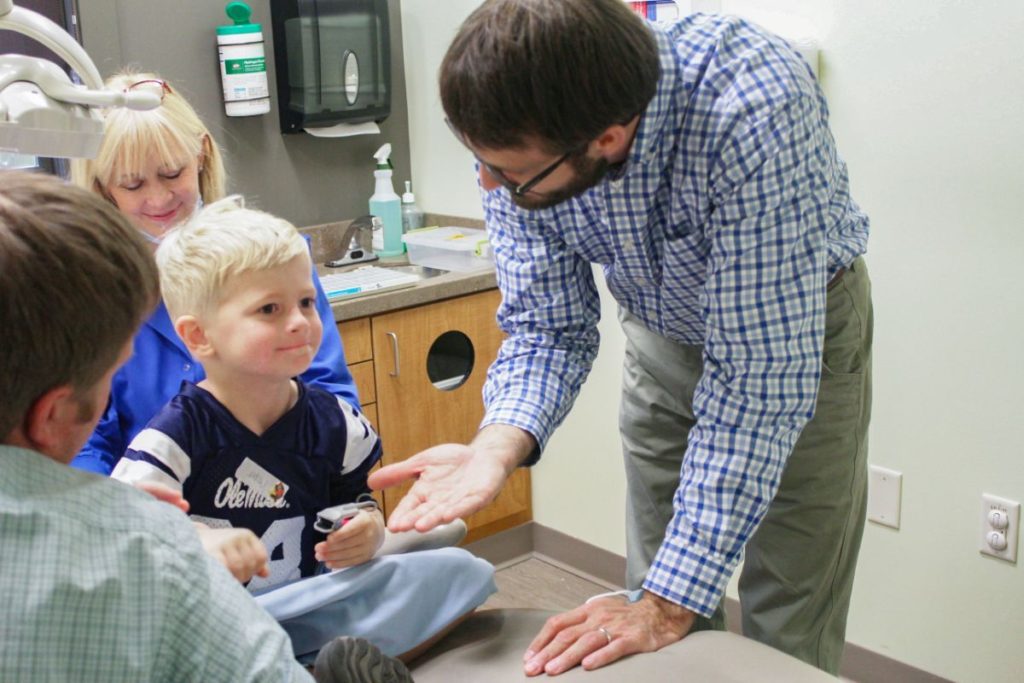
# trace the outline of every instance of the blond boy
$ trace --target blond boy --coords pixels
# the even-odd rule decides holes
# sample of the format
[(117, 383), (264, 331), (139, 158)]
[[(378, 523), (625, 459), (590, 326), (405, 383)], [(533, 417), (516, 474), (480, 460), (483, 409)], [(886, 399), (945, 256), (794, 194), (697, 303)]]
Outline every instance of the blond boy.
[[(133, 440), (111, 476), (128, 482), (155, 481), (181, 491), (195, 521), (214, 527), (246, 527), (260, 537), (270, 558), (268, 576), (255, 576), (247, 586), (291, 634), (297, 655), (309, 655), (339, 633), (364, 636), (391, 656), (409, 651), (484, 600), (493, 589), (493, 567), (454, 548), (370, 561), (384, 539), (384, 521), (378, 510), (364, 510), (325, 538), (314, 529), (317, 513), (326, 507), (355, 501), (368, 493), (367, 472), (381, 457), (381, 442), (364, 416), (342, 399), (295, 379), (310, 365), (320, 342), (322, 327), (317, 313), (308, 246), (291, 224), (265, 213), (243, 208), (235, 197), (206, 206), (191, 222), (169, 233), (157, 252), (162, 292), (176, 331), (207, 375), (198, 385), (183, 381), (181, 391)], [(351, 568), (342, 574), (322, 574), (321, 565), (331, 569)]]
[(323, 540), (313, 528), (317, 511), (367, 494), (366, 473), (380, 457), (380, 442), (367, 420), (344, 400), (295, 379), (308, 368), (320, 344), (322, 326), (316, 310), (308, 246), (291, 224), (263, 212), (243, 208), (232, 197), (205, 208), (195, 220), (170, 234), (156, 254), (164, 298), (176, 331), (208, 376), (196, 385), (185, 381), (180, 392), (133, 441), (111, 476), (127, 481), (158, 481), (182, 491), (194, 519), (214, 527), (245, 527), (260, 536), (270, 557), (268, 577), (254, 577), (248, 586), (253, 592), (316, 573), (319, 560), (332, 569), (369, 561), (383, 540), (383, 520), (379, 511), (365, 511)]

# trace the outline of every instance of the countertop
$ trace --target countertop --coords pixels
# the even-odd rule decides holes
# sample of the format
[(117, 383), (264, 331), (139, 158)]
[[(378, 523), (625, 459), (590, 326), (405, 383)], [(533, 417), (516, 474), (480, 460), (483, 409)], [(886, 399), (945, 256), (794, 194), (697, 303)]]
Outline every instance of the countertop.
[[(495, 288), (497, 285), (495, 271), (493, 267), (469, 272), (450, 272), (420, 281), (409, 287), (332, 302), (332, 310), (336, 321), (341, 322), (434, 302)], [(383, 267), (409, 264), (406, 256), (398, 259), (382, 259), (365, 265)], [(359, 266), (349, 266), (342, 268), (328, 268), (318, 265), (318, 273), (323, 274), (347, 271)]]
[[(341, 322), (434, 302), (496, 288), (496, 276), (493, 267), (469, 272), (451, 272), (423, 280), (410, 287), (333, 302), (332, 308), (336, 321)], [(342, 268), (329, 268), (322, 266), (324, 262), (337, 258), (343, 253), (339, 243), (340, 237), (350, 220), (302, 228), (302, 232), (310, 237), (318, 274), (339, 273), (364, 265), (384, 267), (409, 264), (406, 256), (395, 259), (382, 259), (366, 264), (359, 264)], [(426, 214), (425, 225), (457, 226), (483, 229), (483, 222), (477, 219), (444, 215)]]

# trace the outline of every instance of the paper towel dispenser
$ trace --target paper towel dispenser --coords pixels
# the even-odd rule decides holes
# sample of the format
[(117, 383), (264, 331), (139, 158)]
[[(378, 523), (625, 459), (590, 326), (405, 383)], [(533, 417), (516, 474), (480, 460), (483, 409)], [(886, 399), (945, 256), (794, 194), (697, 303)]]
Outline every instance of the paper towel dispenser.
[(391, 77), (388, 0), (271, 0), (271, 11), (279, 114), (282, 133), (299, 133), (304, 129), (330, 126), (339, 123), (380, 122), (390, 114)]

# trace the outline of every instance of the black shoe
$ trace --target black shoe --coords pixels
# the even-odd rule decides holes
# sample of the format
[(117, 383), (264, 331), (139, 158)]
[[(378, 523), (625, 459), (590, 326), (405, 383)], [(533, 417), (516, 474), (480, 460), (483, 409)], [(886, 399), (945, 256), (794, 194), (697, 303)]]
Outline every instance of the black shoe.
[(314, 677), (317, 683), (413, 683), (413, 679), (406, 666), (399, 660), (385, 655), (374, 645), (366, 639), (348, 636), (341, 636), (329, 642), (320, 650), (314, 665)]

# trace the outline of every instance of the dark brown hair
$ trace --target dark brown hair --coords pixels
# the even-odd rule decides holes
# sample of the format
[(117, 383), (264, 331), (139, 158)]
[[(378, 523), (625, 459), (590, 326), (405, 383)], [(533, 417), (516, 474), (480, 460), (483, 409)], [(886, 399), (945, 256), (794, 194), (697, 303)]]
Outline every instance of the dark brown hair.
[(117, 209), (97, 195), (46, 175), (0, 170), (0, 380), (0, 439), (4, 439), (18, 426), (33, 403), (46, 392), (59, 386), (72, 386), (77, 393), (87, 391), (114, 365), (123, 347), (159, 299), (157, 269), (148, 245)]
[(488, 149), (520, 148), (528, 138), (537, 138), (550, 152), (559, 153), (577, 149), (597, 137), (611, 125), (625, 123), (643, 110), (654, 94), (660, 71), (657, 44), (651, 29), (621, 0), (488, 0), (466, 19), (448, 50), (440, 69), (441, 102), (451, 123), (473, 146)]

